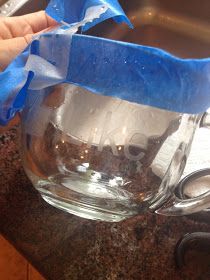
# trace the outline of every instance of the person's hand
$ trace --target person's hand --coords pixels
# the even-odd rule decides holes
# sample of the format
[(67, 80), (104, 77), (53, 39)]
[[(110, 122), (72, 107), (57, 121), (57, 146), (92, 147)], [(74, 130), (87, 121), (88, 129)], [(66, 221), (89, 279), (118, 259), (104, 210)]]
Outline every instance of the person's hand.
[(14, 58), (20, 53), (24, 50), (31, 41), (34, 34), (44, 31), (57, 25), (57, 24), (53, 19), (46, 15), (44, 11), (34, 13), (17, 17), (0, 17), (0, 71), (3, 71)]

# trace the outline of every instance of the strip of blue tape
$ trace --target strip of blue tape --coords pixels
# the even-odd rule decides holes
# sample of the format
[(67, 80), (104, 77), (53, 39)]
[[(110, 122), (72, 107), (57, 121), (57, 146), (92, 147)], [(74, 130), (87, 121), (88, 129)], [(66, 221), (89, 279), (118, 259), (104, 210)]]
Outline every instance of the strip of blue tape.
[(93, 37), (78, 35), (74, 35), (72, 41), (70, 63), (66, 82), (73, 83), (97, 93), (105, 95), (119, 98), (133, 102), (157, 107), (163, 109), (184, 113), (196, 114), (203, 112), (210, 107), (210, 58), (206, 59), (181, 59), (173, 56), (166, 52), (156, 48), (120, 42)]

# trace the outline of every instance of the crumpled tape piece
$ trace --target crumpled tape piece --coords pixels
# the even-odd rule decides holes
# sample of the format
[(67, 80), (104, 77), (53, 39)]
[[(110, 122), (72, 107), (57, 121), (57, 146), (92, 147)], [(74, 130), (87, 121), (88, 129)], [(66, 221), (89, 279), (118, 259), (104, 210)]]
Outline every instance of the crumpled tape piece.
[(96, 17), (92, 22), (90, 22), (82, 27), (82, 31), (85, 31), (97, 24), (110, 18), (112, 18), (118, 23), (124, 22), (128, 24), (129, 27), (133, 27), (131, 23), (125, 14), (118, 1), (119, 0), (51, 0), (46, 10), (49, 15), (57, 21), (62, 23), (63, 22), (70, 24), (74, 24), (81, 21), (84, 18), (85, 12), (89, 7), (100, 5), (105, 5), (109, 6), (105, 13), (99, 18)]

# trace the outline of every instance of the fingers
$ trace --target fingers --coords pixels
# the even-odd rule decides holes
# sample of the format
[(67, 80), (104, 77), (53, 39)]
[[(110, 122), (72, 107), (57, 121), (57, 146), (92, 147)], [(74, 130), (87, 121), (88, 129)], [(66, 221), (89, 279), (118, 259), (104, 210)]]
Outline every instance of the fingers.
[(43, 11), (40, 11), (40, 12), (29, 14), (22, 17), (31, 27), (33, 31), (33, 33), (36, 33), (53, 26), (55, 26), (59, 24), (50, 17)]
[(23, 37), (19, 37), (11, 39), (3, 40), (1, 41), (0, 46), (0, 71), (3, 71), (15, 57), (19, 54), (26, 48), (28, 44), (30, 44), (34, 36), (44, 32), (50, 31), (53, 28), (51, 27), (34, 34), (28, 34)]
[(42, 11), (18, 17), (6, 17), (0, 18), (0, 39), (11, 39), (17, 37), (23, 37), (28, 34), (33, 34), (45, 29), (49, 27), (58, 25), (58, 23), (48, 16), (44, 11)]
[(1, 42), (0, 47), (0, 71), (3, 71), (12, 60), (27, 47), (28, 43), (30, 43), (32, 36), (32, 34), (29, 34), (24, 37), (20, 37), (12, 39), (4, 40)]

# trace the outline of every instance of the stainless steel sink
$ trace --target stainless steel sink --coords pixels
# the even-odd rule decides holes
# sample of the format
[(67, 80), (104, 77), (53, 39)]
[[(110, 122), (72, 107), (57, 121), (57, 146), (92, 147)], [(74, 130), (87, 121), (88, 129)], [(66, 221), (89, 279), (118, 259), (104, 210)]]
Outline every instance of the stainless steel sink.
[[(99, 25), (92, 29), (89, 33), (98, 36), (136, 43), (139, 44), (153, 46), (161, 48), (181, 57), (195, 58), (210, 57), (210, 0), (136, 0), (118, 0), (135, 26), (135, 30), (130, 30), (124, 25), (117, 25), (110, 20)], [(0, 0), (0, 14), (4, 15), (19, 15), (39, 10), (45, 8), (47, 4), (48, 0)]]
[(46, 6), (48, 2), (47, 0), (0, 0), (0, 16), (4, 16), (21, 15), (28, 13), (29, 13), (44, 9)]
[(110, 21), (100, 25), (91, 30), (90, 34), (107, 37), (108, 38), (131, 42), (139, 44), (152, 46), (161, 48), (174, 54), (181, 57), (193, 58), (210, 57), (210, 0), (136, 0), (119, 0), (135, 27), (135, 30), (130, 30), (124, 25), (117, 25)]

